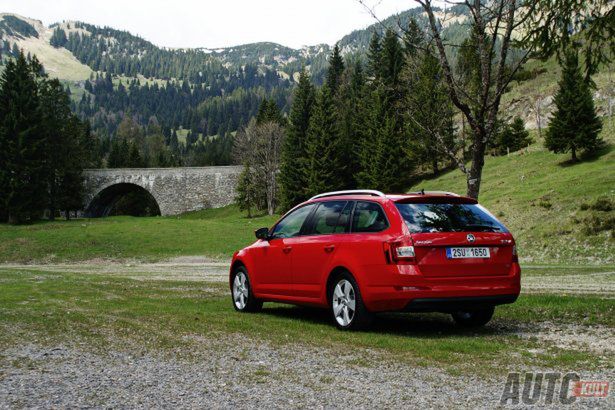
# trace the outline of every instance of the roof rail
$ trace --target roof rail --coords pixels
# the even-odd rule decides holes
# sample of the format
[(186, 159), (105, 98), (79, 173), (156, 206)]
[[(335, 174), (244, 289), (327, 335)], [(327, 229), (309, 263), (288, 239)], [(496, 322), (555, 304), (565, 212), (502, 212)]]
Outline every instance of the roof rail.
[(344, 190), (340, 191), (336, 191), (328, 192), (320, 194), (313, 196), (310, 200), (326, 197), (333, 196), (354, 195), (358, 195), (362, 194), (383, 197), (385, 197), (385, 194), (383, 192), (375, 190)]
[(457, 194), (452, 192), (444, 191), (428, 191), (423, 190), (415, 192), (410, 192), (410, 194), (424, 195), (427, 194), (435, 194), (453, 196), (457, 197), (461, 196)]

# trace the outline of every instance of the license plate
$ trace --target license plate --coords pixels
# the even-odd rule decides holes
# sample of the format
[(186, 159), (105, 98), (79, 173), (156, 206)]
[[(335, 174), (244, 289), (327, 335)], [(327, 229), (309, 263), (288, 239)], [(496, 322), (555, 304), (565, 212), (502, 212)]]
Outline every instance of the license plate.
[(488, 247), (450, 247), (446, 249), (446, 254), (447, 258), (451, 259), (462, 258), (490, 258), (490, 251)]

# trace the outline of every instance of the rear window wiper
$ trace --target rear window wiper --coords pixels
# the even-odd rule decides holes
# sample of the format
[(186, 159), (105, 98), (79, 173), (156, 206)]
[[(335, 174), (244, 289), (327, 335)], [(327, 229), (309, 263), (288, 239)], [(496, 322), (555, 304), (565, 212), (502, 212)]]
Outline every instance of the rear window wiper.
[(496, 226), (488, 225), (465, 225), (464, 227), (463, 225), (463, 230), (478, 231), (480, 231), (501, 232), (500, 228)]

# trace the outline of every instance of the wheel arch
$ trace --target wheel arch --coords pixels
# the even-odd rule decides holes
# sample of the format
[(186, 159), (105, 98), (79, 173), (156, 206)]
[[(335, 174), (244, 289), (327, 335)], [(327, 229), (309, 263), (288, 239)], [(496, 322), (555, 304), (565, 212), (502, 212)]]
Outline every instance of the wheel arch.
[(234, 272), (240, 267), (242, 267), (246, 269), (247, 270), (246, 264), (240, 259), (235, 259), (232, 263), (229, 272), (229, 287), (232, 288), (232, 284), (233, 276)]
[(330, 302), (328, 297), (331, 291), (333, 284), (335, 278), (342, 273), (347, 273), (351, 275), (360, 287), (360, 284), (356, 277), (349, 268), (343, 265), (337, 265), (329, 271), (326, 281), (326, 285), (324, 291), (324, 297), (323, 297), (325, 301), (327, 306), (329, 306)]

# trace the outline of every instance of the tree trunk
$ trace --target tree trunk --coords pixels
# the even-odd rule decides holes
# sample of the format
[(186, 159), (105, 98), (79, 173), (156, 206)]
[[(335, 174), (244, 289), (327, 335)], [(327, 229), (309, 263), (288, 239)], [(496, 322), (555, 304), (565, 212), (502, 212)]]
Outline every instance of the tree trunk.
[(15, 214), (9, 211), (8, 219), (8, 223), (12, 225), (15, 225), (20, 223), (21, 221)]
[(572, 147), (571, 151), (572, 157), (572, 161), (574, 162), (578, 162), (578, 158), (576, 154), (576, 148), (574, 147)]
[(434, 159), (432, 163), (432, 167), (434, 176), (438, 174), (439, 170), (438, 167), (438, 163), (437, 159)]
[(482, 176), (482, 172), (484, 164), (484, 158), (486, 145), (485, 144), (484, 131), (480, 130), (474, 130), (474, 146), (472, 152), (472, 161), (471, 166), (467, 174), (467, 196), (478, 200)]

